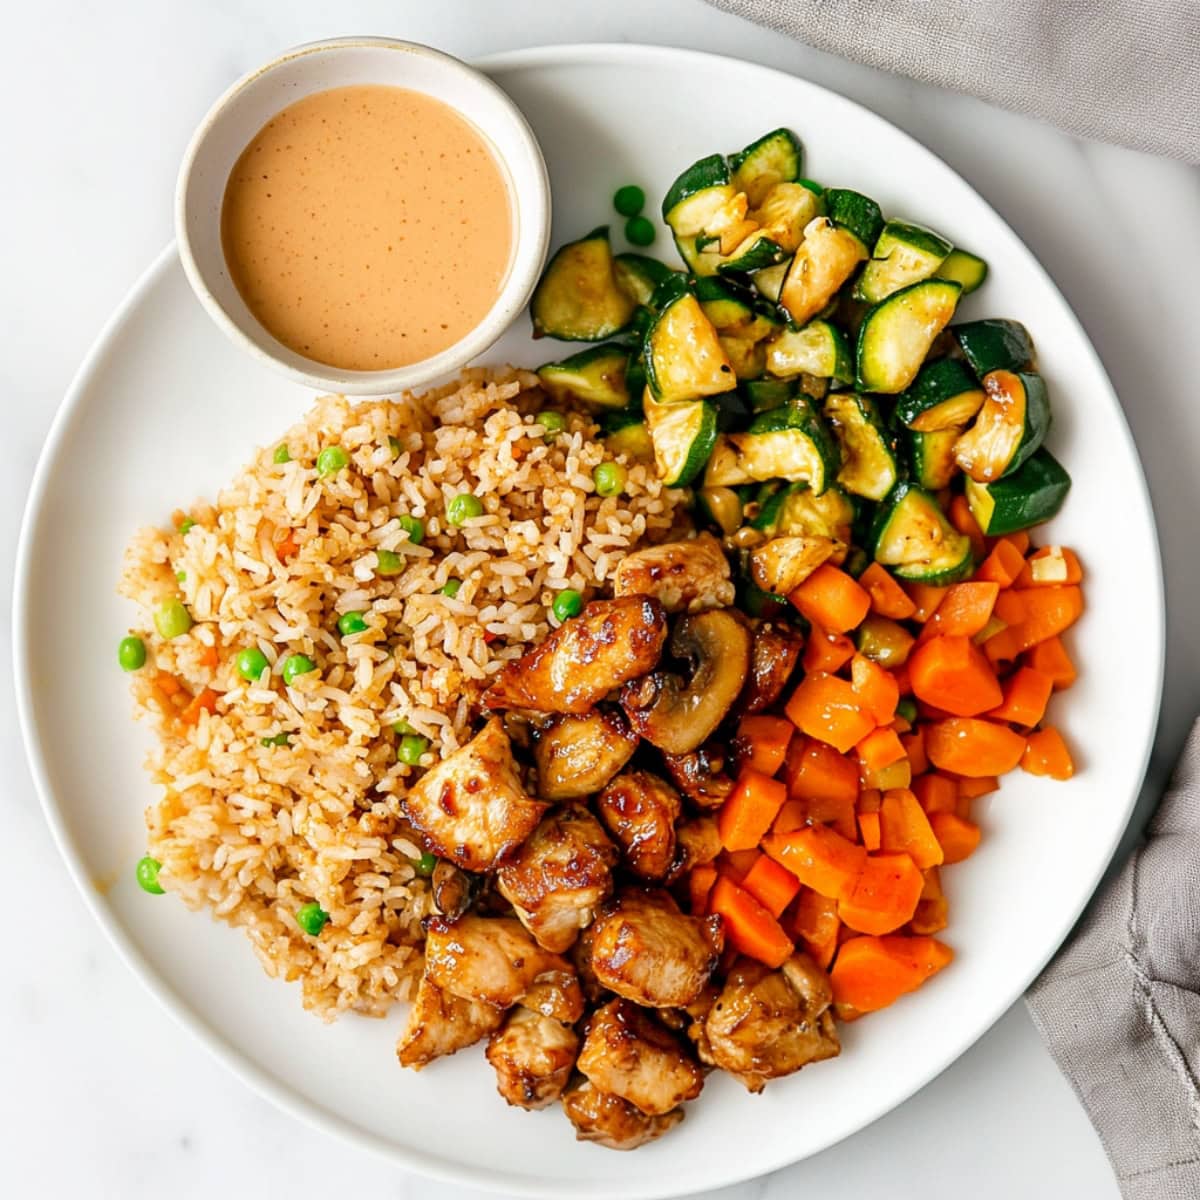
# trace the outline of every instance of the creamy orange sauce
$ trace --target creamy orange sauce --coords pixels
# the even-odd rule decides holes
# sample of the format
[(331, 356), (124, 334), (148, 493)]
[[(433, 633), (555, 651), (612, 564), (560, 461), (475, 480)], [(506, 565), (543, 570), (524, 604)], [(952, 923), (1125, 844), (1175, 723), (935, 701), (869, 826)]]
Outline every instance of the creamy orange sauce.
[(337, 88), (310, 95), (283, 109), (251, 141), (231, 172), (222, 204), (222, 237), (225, 257), (235, 285), (257, 320), (284, 345), (313, 360), (342, 369), (381, 370), (419, 362), (456, 343), (480, 322), (499, 296), (512, 251), (511, 205), (503, 169), (482, 134), (442, 101), (405, 89), (378, 84)]

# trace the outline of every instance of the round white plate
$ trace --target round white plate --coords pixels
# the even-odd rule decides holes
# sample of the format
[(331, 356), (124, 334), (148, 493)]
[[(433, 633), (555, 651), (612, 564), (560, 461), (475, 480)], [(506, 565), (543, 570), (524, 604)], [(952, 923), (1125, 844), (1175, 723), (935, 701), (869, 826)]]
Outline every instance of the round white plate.
[[(115, 648), (134, 615), (114, 593), (125, 542), (136, 528), (221, 487), (255, 445), (268, 442), (307, 406), (310, 395), (257, 366), (216, 330), (189, 290), (173, 249), (164, 251), (105, 329), (59, 412), (37, 473), (25, 521), (16, 584), (14, 635), (19, 703), (28, 750), (49, 822), (87, 902), (122, 954), (166, 1007), (238, 1074), (289, 1111), (419, 1171), (484, 1187), (543, 1196), (657, 1197), (713, 1188), (769, 1171), (822, 1149), (896, 1106), (961, 1054), (1013, 1002), (1067, 934), (1111, 857), (1139, 787), (1156, 723), (1163, 653), (1163, 607), (1157, 542), (1142, 472), (1120, 408), (1092, 348), (1056, 288), (1017, 237), (972, 189), (932, 154), (872, 113), (800, 79), (742, 62), (667, 48), (552, 47), (493, 58), (486, 67), (524, 109), (541, 140), (553, 179), (555, 245), (614, 218), (609, 199), (616, 185), (635, 180), (658, 198), (679, 169), (706, 153), (736, 149), (770, 127), (786, 123), (803, 136), (812, 177), (862, 189), (891, 213), (926, 222), (991, 262), (991, 279), (963, 305), (963, 314), (1017, 316), (1033, 331), (1057, 415), (1051, 443), (1075, 479), (1062, 517), (1043, 535), (1077, 547), (1087, 570), (1087, 613), (1071, 636), (1081, 681), (1052, 707), (1076, 754), (1079, 774), (1065, 786), (1017, 774), (979, 811), (986, 838), (972, 860), (945, 873), (956, 962), (913, 997), (844, 1029), (844, 1053), (750, 1097), (728, 1076), (714, 1075), (678, 1131), (630, 1156), (576, 1143), (560, 1111), (530, 1115), (503, 1105), (481, 1052), (467, 1051), (418, 1075), (398, 1069), (392, 1051), (403, 1013), (378, 1022), (349, 1016), (326, 1028), (301, 1010), (298, 989), (266, 978), (241, 934), (136, 888), (131, 869), (145, 846), (141, 811), (157, 797), (141, 769), (149, 733), (134, 724)], [(562, 351), (553, 343), (532, 344), (523, 319), (490, 356), (534, 364)], [(1019, 147), (999, 148), (1019, 170)], [(656, 251), (671, 252), (661, 231)]]

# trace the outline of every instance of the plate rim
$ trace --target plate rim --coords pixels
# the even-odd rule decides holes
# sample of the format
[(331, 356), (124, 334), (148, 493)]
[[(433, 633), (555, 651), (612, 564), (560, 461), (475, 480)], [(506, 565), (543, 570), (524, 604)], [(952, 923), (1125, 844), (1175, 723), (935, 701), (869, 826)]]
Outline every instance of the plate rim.
[[(12, 638), (14, 689), (23, 747), (42, 813), (83, 902), (122, 961), (168, 1014), (238, 1079), (293, 1118), (409, 1170), (445, 1183), (464, 1184), (486, 1191), (560, 1200), (565, 1182), (532, 1175), (506, 1174), (400, 1146), (319, 1105), (242, 1055), (194, 1006), (162, 977), (113, 915), (102, 907), (51, 789), (43, 743), (35, 719), (28, 655), (34, 532), (45, 516), (47, 496), (60, 445), (76, 417), (91, 377), (134, 312), (180, 259), (174, 239), (148, 265), (103, 324), (76, 371), (50, 425), (32, 477), (20, 527), (14, 568)], [(1149, 766), (1162, 702), (1166, 652), (1164, 579), (1158, 525), (1142, 460), (1115, 388), (1083, 324), (1040, 260), (1006, 220), (973, 185), (935, 151), (867, 105), (801, 75), (736, 56), (652, 43), (585, 42), (520, 48), (472, 58), (472, 64), (489, 73), (581, 64), (607, 66), (666, 59), (749, 67), (822, 92), (885, 125), (895, 137), (935, 158), (1010, 232), (1079, 335), (1092, 366), (1104, 381), (1127, 449), (1138, 468), (1139, 492), (1149, 518), (1153, 544), (1152, 635), (1158, 647), (1154, 662), (1154, 696), (1136, 782), (1090, 888), (1069, 913), (1050, 949), (1012, 994), (1005, 990), (999, 1002), (985, 1005), (975, 1033), (937, 1056), (898, 1096), (863, 1107), (863, 1115), (822, 1150), (848, 1138), (909, 1100), (979, 1041), (1026, 990), (1071, 933), (1102, 882), (1131, 819)], [(598, 1199), (659, 1200), (680, 1194), (680, 1186), (655, 1180), (648, 1185), (618, 1180), (569, 1185), (574, 1192)], [(764, 1161), (732, 1168), (704, 1182), (708, 1190), (745, 1182), (794, 1164), (820, 1150), (796, 1157), (784, 1147)]]

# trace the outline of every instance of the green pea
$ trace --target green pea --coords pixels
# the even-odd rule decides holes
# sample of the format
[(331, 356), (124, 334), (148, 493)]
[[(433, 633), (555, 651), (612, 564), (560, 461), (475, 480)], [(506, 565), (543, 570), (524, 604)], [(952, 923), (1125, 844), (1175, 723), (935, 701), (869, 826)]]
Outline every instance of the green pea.
[(437, 856), (430, 852), (424, 852), (417, 861), (415, 865), (415, 869), (418, 874), (425, 877), (429, 877), (433, 873), (438, 861)]
[(178, 525), (178, 532), (182, 535), (186, 535), (191, 528), (195, 525), (195, 521), (189, 517), (184, 517)]
[(181, 570), (176, 572), (176, 576), (177, 582), (182, 583), (186, 581), (187, 576), (186, 571)]
[(579, 614), (583, 607), (583, 599), (579, 591), (571, 589), (565, 589), (557, 593), (552, 605), (552, 610), (558, 621), (562, 622)]
[(257, 646), (251, 646), (240, 651), (236, 660), (236, 668), (239, 674), (246, 680), (250, 682), (257, 682), (269, 665), (267, 657)]
[(896, 716), (902, 718), (912, 724), (917, 720), (918, 714), (917, 706), (914, 700), (910, 697), (902, 697), (898, 703), (896, 709)]
[(276, 464), (285, 464), (291, 460), (290, 452), (286, 443), (282, 443), (274, 450), (273, 461)]
[(400, 526), (408, 535), (409, 541), (415, 545), (420, 545), (424, 539), (425, 531), (424, 521), (406, 514), (398, 518)]
[(349, 462), (349, 457), (345, 450), (338, 446), (330, 446), (322, 450), (317, 457), (316, 464), (318, 477), (323, 477), (334, 474), (347, 466)]
[(176, 597), (172, 597), (162, 603), (154, 615), (154, 622), (157, 630), (162, 637), (169, 640), (187, 633), (193, 625), (192, 619), (185, 605)]
[(624, 488), (627, 480), (627, 472), (625, 467), (620, 464), (611, 462), (604, 462), (597, 465), (593, 471), (593, 480), (596, 492), (602, 497), (609, 497), (619, 495)]
[(402, 719), (393, 723), (391, 727), (394, 732), (398, 735), (411, 735), (416, 733), (414, 727), (406, 720)]
[(137, 863), (135, 869), (135, 877), (139, 885), (145, 892), (156, 895), (164, 894), (164, 890), (157, 880), (162, 864), (151, 856), (144, 856)]
[(389, 447), (392, 453), (393, 460), (399, 457), (402, 452), (402, 445), (399, 439), (393, 436), (389, 436), (388, 441)]
[(310, 902), (301, 906), (295, 913), (295, 918), (298, 925), (305, 933), (316, 938), (330, 919), (329, 915), (317, 902)]
[(418, 766), (421, 759), (429, 747), (429, 741), (425, 737), (415, 734), (408, 734), (401, 738), (397, 753), (400, 761), (411, 766)]
[(285, 684), (290, 686), (294, 681), (298, 677), (316, 670), (316, 664), (304, 654), (295, 654), (288, 657), (283, 664), (282, 673)]
[(121, 640), (118, 647), (118, 662), (122, 669), (127, 672), (137, 671), (146, 663), (146, 650), (144, 642), (140, 637), (128, 636)]
[(376, 574), (390, 576), (400, 574), (404, 568), (404, 564), (402, 556), (395, 552), (379, 548), (376, 552), (377, 560)]
[(625, 237), (632, 245), (641, 246), (649, 246), (655, 241), (656, 235), (655, 227), (648, 218), (641, 216), (634, 216), (627, 221), (625, 227)]
[(462, 586), (462, 581), (451, 577), (443, 586), (440, 590), (441, 594), (445, 595), (451, 598), (455, 598), (458, 594)]
[(275, 735), (264, 737), (260, 739), (261, 743), (264, 747), (269, 747), (288, 746), (290, 735), (284, 731)]
[(447, 510), (447, 518), (450, 524), (460, 526), (468, 520), (481, 516), (484, 510), (482, 502), (479, 498), (469, 493), (460, 493), (451, 500)]
[(535, 415), (535, 422), (544, 428), (546, 441), (551, 441), (567, 428), (567, 420), (564, 414), (553, 410), (547, 410)]
[(364, 632), (368, 627), (362, 612), (354, 611), (343, 614), (338, 618), (337, 625), (340, 634), (345, 637)]
[(617, 213), (626, 217), (634, 217), (641, 213), (645, 203), (645, 194), (642, 188), (636, 185), (626, 185), (617, 189), (613, 197), (613, 206)]

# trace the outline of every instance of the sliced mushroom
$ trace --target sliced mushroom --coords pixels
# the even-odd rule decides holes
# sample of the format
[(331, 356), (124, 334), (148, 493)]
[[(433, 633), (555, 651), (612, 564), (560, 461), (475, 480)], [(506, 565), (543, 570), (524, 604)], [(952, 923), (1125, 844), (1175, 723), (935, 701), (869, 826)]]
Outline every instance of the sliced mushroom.
[(540, 735), (534, 748), (534, 755), (538, 776), (538, 794), (541, 799), (554, 802), (585, 797), (600, 791), (626, 764), (633, 755), (639, 740), (620, 711), (605, 712), (597, 710), (587, 715), (565, 715), (555, 718)]
[(439, 913), (450, 920), (455, 920), (465, 912), (470, 905), (475, 891), (478, 877), (472, 877), (447, 860), (441, 858), (436, 865), (431, 876), (431, 885), (434, 903)]
[(768, 708), (778, 700), (794, 670), (803, 648), (803, 638), (793, 627), (764, 620), (755, 629), (749, 676), (737, 705), (738, 712), (742, 714), (758, 713)]
[(692, 665), (691, 676), (687, 681), (673, 673), (658, 671), (623, 688), (621, 702), (635, 730), (650, 743), (671, 754), (687, 754), (711, 736), (742, 690), (750, 666), (751, 633), (742, 621), (729, 610), (713, 610), (684, 617), (676, 626), (670, 641), (671, 655)]
[(830, 538), (805, 535), (793, 535), (774, 538), (753, 549), (750, 554), (751, 573), (755, 583), (765, 591), (778, 595), (788, 595), (835, 553), (837, 544)]

